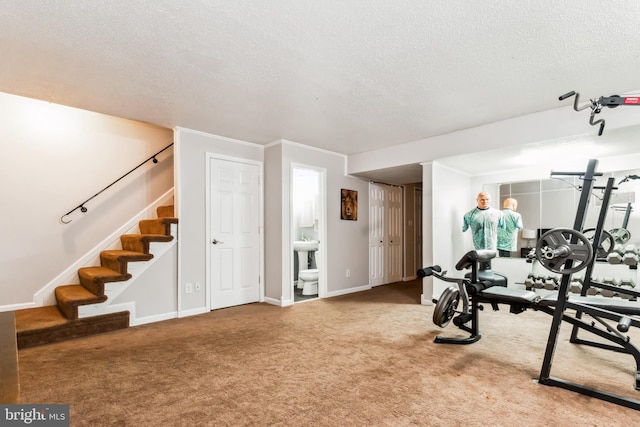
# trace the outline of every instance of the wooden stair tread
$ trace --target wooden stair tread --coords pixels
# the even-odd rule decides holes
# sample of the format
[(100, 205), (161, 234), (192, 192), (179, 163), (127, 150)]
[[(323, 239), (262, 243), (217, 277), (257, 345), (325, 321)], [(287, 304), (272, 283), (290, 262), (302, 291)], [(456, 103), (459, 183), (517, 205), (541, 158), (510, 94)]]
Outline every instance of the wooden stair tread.
[(128, 274), (128, 262), (136, 262), (147, 261), (153, 258), (153, 255), (148, 253), (132, 251), (123, 249), (124, 250), (105, 250), (100, 253), (100, 257), (101, 265), (123, 274)]
[(164, 242), (168, 242), (172, 240), (173, 236), (168, 235), (164, 234), (126, 234), (121, 236), (123, 238), (135, 238), (142, 239), (150, 241)]
[(101, 296), (105, 293), (104, 286), (105, 288), (105, 283), (112, 282), (120, 282), (128, 280), (132, 277), (131, 274), (119, 272), (107, 267), (99, 266), (101, 267), (83, 267), (78, 270), (78, 276), (80, 280), (80, 284), (88, 289), (96, 295)]
[(156, 234), (171, 235), (171, 224), (178, 224), (178, 219), (174, 217), (161, 217), (163, 218), (147, 219), (139, 221), (139, 226), (140, 234)]
[(39, 307), (20, 310), (16, 311), (15, 314), (16, 330), (18, 334), (29, 331), (54, 327), (66, 324), (68, 320), (60, 311), (57, 306), (45, 306), (43, 307)]
[(113, 278), (115, 279), (110, 281), (128, 280), (126, 278), (122, 278), (122, 276), (127, 276), (126, 274), (124, 275), (110, 268), (101, 266), (93, 266), (91, 267), (84, 267), (79, 269), (78, 273), (85, 278)]
[(150, 249), (150, 242), (169, 242), (173, 240), (173, 236), (166, 234), (125, 234), (120, 238), (123, 249), (145, 253), (149, 253)]
[(172, 217), (175, 215), (174, 210), (174, 205), (167, 205), (165, 206), (161, 206), (156, 209), (157, 216), (160, 217)]
[(153, 255), (140, 252), (131, 251), (127, 250), (106, 250), (101, 252), (101, 257), (112, 258), (114, 259), (119, 258), (124, 258), (128, 261), (147, 261), (153, 258)]
[[(25, 323), (20, 327), (18, 327), (18, 317), (16, 312), (16, 324), (18, 348), (20, 349), (82, 337), (128, 328), (130, 314), (127, 310), (122, 312), (110, 313), (73, 320), (68, 320), (61, 317), (55, 317), (52, 313), (50, 320), (47, 324), (41, 323), (38, 327), (34, 327), (32, 322)], [(41, 307), (37, 309), (43, 309), (47, 308), (52, 312), (54, 311), (48, 307)], [(44, 317), (51, 313), (43, 313)], [(36, 309), (26, 309), (29, 310), (38, 310)], [(55, 310), (55, 306), (51, 306)]]
[(66, 285), (57, 287), (55, 291), (56, 297), (59, 303), (75, 302), (76, 304), (82, 302), (86, 303), (91, 302), (97, 303), (106, 300), (106, 297), (100, 298), (90, 291), (81, 285)]

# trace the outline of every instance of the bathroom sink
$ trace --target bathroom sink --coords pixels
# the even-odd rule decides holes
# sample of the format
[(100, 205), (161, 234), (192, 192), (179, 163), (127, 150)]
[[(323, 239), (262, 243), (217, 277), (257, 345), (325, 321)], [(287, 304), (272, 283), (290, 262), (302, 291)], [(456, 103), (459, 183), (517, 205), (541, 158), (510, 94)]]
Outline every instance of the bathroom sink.
[(318, 241), (310, 240), (312, 241), (294, 241), (293, 244), (293, 249), (296, 251), (314, 251), (318, 249)]

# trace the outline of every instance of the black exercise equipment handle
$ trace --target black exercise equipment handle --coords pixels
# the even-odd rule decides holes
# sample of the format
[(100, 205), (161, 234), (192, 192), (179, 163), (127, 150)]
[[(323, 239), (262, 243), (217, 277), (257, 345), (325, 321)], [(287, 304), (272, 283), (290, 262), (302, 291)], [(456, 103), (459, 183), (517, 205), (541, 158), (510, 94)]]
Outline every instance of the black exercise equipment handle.
[(438, 273), (442, 271), (440, 266), (438, 265), (434, 265), (434, 266), (422, 268), (422, 269), (417, 270), (417, 275), (419, 278), (423, 278), (434, 274), (434, 272), (438, 272)]
[(600, 124), (598, 135), (601, 136), (603, 132), (605, 124), (605, 119), (594, 120), (596, 114), (600, 113), (602, 106), (600, 100), (604, 100), (602, 96), (598, 102), (592, 98), (589, 103), (582, 106), (578, 106), (579, 102), (579, 93), (572, 91), (558, 97), (560, 101), (564, 100), (572, 96), (575, 96), (574, 104), (573, 106), (574, 110), (578, 112), (591, 107), (591, 112), (590, 116), (589, 123), (593, 126)]
[(575, 91), (571, 91), (565, 94), (560, 96), (559, 99), (561, 101), (566, 99), (577, 94), (576, 93)]
[[(585, 175), (585, 172), (567, 172), (551, 171), (550, 176), (553, 177), (554, 175), (565, 176), (581, 176)], [(603, 176), (603, 173), (599, 172), (595, 172), (592, 176)]]

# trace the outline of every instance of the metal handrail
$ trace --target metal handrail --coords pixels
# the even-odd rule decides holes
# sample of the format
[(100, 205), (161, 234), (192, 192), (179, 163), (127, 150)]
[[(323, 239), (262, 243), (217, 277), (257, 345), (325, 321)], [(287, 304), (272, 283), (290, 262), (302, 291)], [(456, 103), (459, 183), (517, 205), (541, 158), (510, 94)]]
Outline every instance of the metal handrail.
[(91, 200), (115, 184), (151, 160), (152, 160), (154, 164), (158, 164), (157, 156), (175, 144), (173, 142), (166, 147), (156, 153), (126, 173), (86, 200), (73, 209), (68, 212), (60, 217), (60, 222), (63, 224), (68, 224), (73, 220), (65, 221), (63, 218), (69, 215), (75, 211), (79, 209), (85, 214), (88, 210), (84, 205)]

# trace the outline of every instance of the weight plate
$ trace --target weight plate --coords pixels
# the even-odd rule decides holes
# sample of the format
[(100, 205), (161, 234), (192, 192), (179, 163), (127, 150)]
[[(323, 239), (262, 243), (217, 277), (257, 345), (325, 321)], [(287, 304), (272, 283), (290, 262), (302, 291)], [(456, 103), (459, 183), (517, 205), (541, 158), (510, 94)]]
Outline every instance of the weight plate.
[[(557, 228), (544, 233), (538, 241), (536, 248), (536, 257), (542, 266), (555, 273), (562, 274), (572, 274), (585, 268), (593, 261), (593, 248), (591, 242), (581, 233), (573, 229), (561, 228)], [(577, 243), (571, 243), (573, 239)]]
[(626, 244), (630, 239), (631, 235), (629, 231), (627, 229), (623, 228), (616, 228), (611, 230), (610, 229), (610, 234), (613, 236), (615, 243)]
[(433, 318), (433, 323), (440, 327), (444, 327), (448, 325), (455, 313), (460, 300), (460, 291), (455, 287), (451, 286), (444, 290), (437, 303), (434, 309)]
[[(607, 257), (613, 250), (616, 242), (612, 234), (605, 230), (602, 230), (600, 238), (600, 242), (596, 249), (596, 259), (603, 259)], [(584, 229), (582, 232), (593, 245), (595, 234), (595, 228)]]

